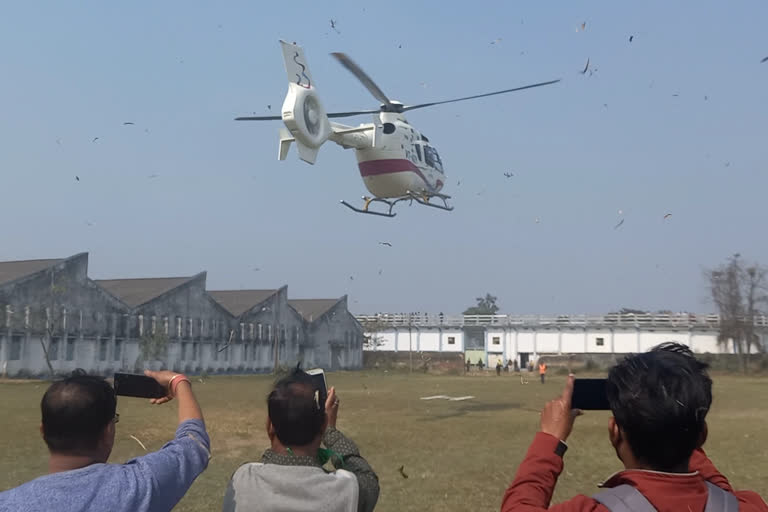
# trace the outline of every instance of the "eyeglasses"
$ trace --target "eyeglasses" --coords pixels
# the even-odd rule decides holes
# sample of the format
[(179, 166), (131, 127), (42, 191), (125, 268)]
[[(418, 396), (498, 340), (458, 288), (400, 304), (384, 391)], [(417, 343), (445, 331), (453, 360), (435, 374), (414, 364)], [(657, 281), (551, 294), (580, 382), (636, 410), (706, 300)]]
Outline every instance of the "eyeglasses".
[(119, 413), (116, 413), (112, 421), (115, 424), (119, 422)]

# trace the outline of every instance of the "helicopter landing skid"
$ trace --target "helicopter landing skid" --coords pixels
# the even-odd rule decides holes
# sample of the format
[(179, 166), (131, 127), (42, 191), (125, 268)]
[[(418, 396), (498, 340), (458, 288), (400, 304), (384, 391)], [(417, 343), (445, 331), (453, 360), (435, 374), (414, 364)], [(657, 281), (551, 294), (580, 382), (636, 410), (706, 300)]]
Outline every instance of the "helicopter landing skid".
[[(364, 196), (363, 199), (364, 203), (362, 208), (357, 208), (344, 200), (340, 200), (341, 204), (358, 213), (389, 217), (391, 218), (397, 216), (392, 210), (397, 203), (405, 200), (412, 201), (414, 198), (410, 196), (406, 196), (395, 199), (391, 201), (383, 198), (373, 198)], [(368, 209), (372, 203), (384, 203), (387, 207), (386, 213)]]
[[(447, 200), (452, 197), (447, 195), (438, 193), (426, 194), (421, 194), (408, 191), (408, 196), (422, 205), (439, 209), (447, 211), (452, 211), (454, 208), (448, 205)], [(443, 205), (433, 203), (429, 202), (432, 197), (436, 197), (442, 200)]]

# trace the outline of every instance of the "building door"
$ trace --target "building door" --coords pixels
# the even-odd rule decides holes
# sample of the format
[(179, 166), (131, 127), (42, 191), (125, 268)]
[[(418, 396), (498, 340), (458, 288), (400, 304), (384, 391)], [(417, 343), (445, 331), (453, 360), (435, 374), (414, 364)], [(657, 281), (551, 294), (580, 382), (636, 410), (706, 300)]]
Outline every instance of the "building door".
[(528, 365), (529, 361), (529, 353), (521, 353), (519, 354), (520, 362), (520, 369), (526, 369)]
[(341, 347), (333, 346), (331, 349), (331, 370), (336, 371), (341, 369)]

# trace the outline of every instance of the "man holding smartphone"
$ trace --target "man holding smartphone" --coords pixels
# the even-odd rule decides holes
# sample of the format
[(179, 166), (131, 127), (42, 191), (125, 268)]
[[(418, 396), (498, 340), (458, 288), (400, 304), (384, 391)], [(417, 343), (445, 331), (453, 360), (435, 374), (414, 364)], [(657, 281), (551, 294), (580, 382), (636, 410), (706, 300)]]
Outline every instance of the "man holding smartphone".
[(144, 372), (166, 390), (166, 396), (150, 400), (154, 404), (162, 404), (177, 399), (179, 422), (175, 438), (158, 451), (129, 461), (124, 464), (107, 464), (114, 442), (118, 419), (116, 394), (112, 386), (102, 377), (88, 376), (80, 369), (67, 378), (53, 383), (44, 394), (41, 404), (42, 417), (41, 432), (50, 452), (48, 474), (0, 494), (0, 511), (48, 512), (53, 511), (84, 512), (169, 512), (184, 495), (198, 475), (206, 468), (210, 457), (210, 443), (201, 411), (188, 380), (184, 375), (168, 371)]
[[(226, 491), (223, 507), (223, 512), (261, 512), (290, 510), (294, 512), (372, 512), (379, 497), (379, 479), (369, 464), (360, 454), (356, 444), (335, 428), (340, 402), (332, 386), (323, 404), (316, 379), (297, 367), (291, 374), (278, 381), (267, 400), (268, 409), (267, 432), (271, 445), (258, 463), (247, 463), (236, 470)], [(329, 459), (336, 470), (328, 473), (322, 468)]]
[(583, 495), (550, 507), (556, 481), (563, 468), (563, 456), (567, 448), (565, 443), (581, 410), (572, 409), (574, 379), (571, 375), (561, 396), (547, 403), (541, 414), (541, 426), (502, 502), (501, 511), (611, 512), (703, 512), (767, 512), (768, 507), (757, 493), (749, 491), (734, 491), (726, 477), (719, 473), (702, 449), (707, 437), (706, 415), (712, 402), (712, 382), (707, 373), (707, 365), (697, 360), (687, 346), (675, 343), (665, 343), (645, 353), (629, 355), (611, 370), (604, 388), (613, 414), (609, 421), (609, 441), (626, 469), (611, 476), (602, 486), (604, 490), (590, 497)]

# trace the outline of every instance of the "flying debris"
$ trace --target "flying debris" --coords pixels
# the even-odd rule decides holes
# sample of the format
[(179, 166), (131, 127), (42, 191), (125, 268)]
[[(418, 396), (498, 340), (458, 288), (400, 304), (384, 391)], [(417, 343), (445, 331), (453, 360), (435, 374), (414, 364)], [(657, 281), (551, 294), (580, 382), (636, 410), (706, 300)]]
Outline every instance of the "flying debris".
[(379, 275), (381, 276), (383, 271), (383, 269), (379, 269), (378, 274)]
[(625, 220), (626, 219), (621, 219), (619, 223), (614, 226), (614, 229), (617, 229), (622, 226)]
[(664, 219), (666, 219), (672, 216), (672, 214), (670, 213), (668, 213), (664, 215)]
[(97, 142), (95, 141), (99, 140), (99, 137), (94, 137), (92, 140), (92, 142)]
[(629, 38), (629, 42), (632, 43), (634, 38), (634, 35), (631, 35)]
[(159, 175), (157, 174), (153, 174), (148, 176), (149, 179), (153, 179), (159, 177)]
[(506, 178), (509, 178), (514, 177), (514, 173), (510, 172), (506, 172), (504, 173), (503, 173)]
[(590, 61), (589, 57), (586, 62), (586, 64), (584, 68), (581, 72), (582, 75), (586, 74), (589, 69)]
[(538, 217), (535, 218), (535, 223), (538, 224), (540, 223), (540, 218)]
[(763, 63), (768, 62), (768, 56), (764, 58), (759, 62)]
[(389, 242), (384, 241), (380, 241), (379, 244), (385, 246), (392, 247), (392, 244)]
[(79, 183), (80, 179), (79, 176), (76, 175), (75, 177), (76, 181), (78, 181)]
[(136, 123), (132, 122), (123, 122), (123, 125), (133, 125)]
[(340, 34), (340, 33), (336, 26), (337, 25), (337, 21), (333, 19), (330, 20), (330, 25), (333, 30), (338, 34)]
[(730, 165), (730, 162), (725, 162), (724, 165), (726, 167), (730, 167), (731, 163)]
[(268, 110), (271, 110), (271, 104), (268, 104), (267, 107)]
[(398, 471), (403, 478), (407, 480), (408, 476), (404, 471), (404, 466), (401, 465), (398, 470)]
[(619, 214), (617, 215), (621, 215), (619, 216), (623, 215), (623, 210), (619, 209), (617, 213)]
[(349, 276), (349, 280), (352, 281), (354, 281), (354, 276)]
[(498, 44), (502, 41), (502, 38), (498, 38), (493, 41), (490, 42), (491, 45)]

